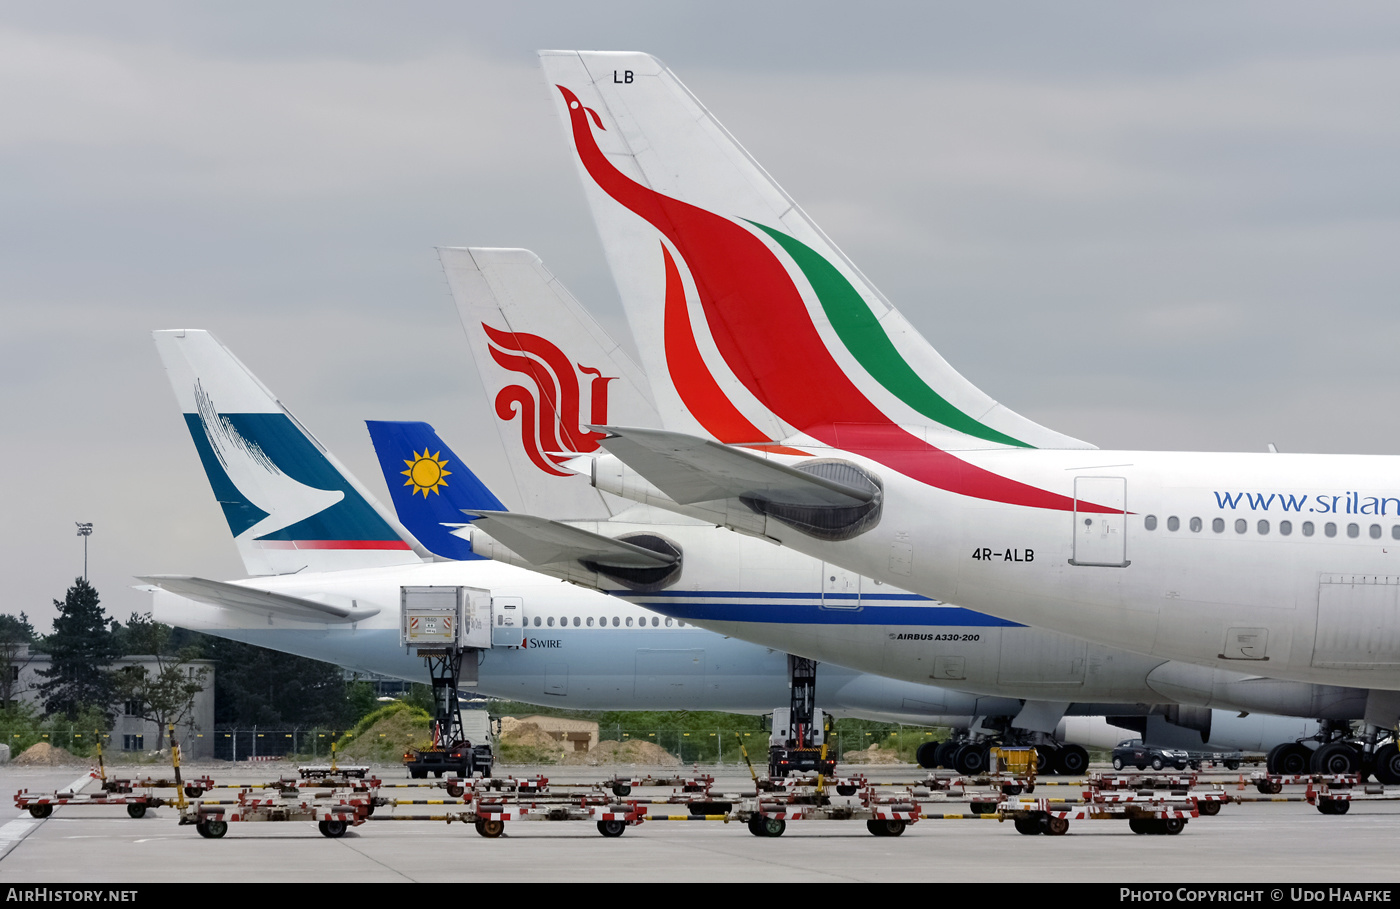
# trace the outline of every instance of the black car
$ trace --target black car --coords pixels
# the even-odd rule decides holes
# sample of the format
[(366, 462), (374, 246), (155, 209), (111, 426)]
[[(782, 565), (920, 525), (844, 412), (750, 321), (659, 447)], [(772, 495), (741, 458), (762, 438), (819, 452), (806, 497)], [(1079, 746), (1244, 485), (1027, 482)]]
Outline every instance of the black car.
[(1179, 770), (1186, 770), (1191, 760), (1189, 753), (1183, 750), (1148, 746), (1140, 739), (1129, 739), (1121, 742), (1112, 750), (1112, 762), (1115, 770), (1121, 770), (1128, 765), (1134, 765), (1137, 769), (1142, 770), (1148, 767), (1159, 771), (1169, 766)]

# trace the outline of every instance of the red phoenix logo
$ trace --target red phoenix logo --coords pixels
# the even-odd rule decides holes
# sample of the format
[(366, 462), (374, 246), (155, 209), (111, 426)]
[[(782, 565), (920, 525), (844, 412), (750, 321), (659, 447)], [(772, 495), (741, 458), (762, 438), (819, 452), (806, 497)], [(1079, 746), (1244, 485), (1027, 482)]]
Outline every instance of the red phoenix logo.
[(584, 429), (580, 373), (588, 377), (589, 415), (587, 423), (606, 424), (608, 383), (617, 377), (606, 377), (597, 369), (574, 365), (555, 344), (537, 335), (497, 330), (483, 323), (490, 345), (490, 354), (497, 364), (506, 369), (529, 377), (535, 385), (533, 389), (517, 384), (504, 386), (494, 400), (497, 417), (508, 421), (520, 416), (522, 444), (529, 459), (543, 472), (562, 477), (573, 475), (557, 467), (576, 455), (597, 451), (604, 434)]

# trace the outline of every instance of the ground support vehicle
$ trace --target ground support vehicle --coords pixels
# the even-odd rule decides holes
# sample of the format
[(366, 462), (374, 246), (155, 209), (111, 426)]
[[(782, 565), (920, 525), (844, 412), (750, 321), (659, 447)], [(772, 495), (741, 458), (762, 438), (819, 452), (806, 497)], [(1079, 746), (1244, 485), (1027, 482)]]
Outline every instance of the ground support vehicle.
[(101, 780), (101, 791), (111, 794), (130, 794), (139, 789), (183, 789), (187, 797), (194, 798), (215, 787), (216, 783), (211, 777), (200, 777), (183, 779), (179, 781), (173, 779), (149, 777), (128, 779), (116, 778)]
[(1194, 800), (1186, 796), (1156, 796), (1139, 801), (1093, 802), (1077, 806), (1053, 807), (1048, 799), (1007, 798), (998, 806), (998, 813), (1002, 819), (1011, 819), (1018, 832), (1027, 835), (1043, 834), (1054, 836), (1066, 834), (1072, 820), (1126, 820), (1134, 833), (1176, 835), (1182, 831), (1189, 820), (1200, 816)]
[(900, 836), (909, 824), (917, 822), (921, 816), (919, 805), (904, 797), (884, 798), (868, 793), (865, 798), (857, 804), (819, 805), (766, 796), (745, 800), (730, 818), (744, 823), (752, 835), (762, 837), (777, 837), (784, 833), (788, 821), (803, 820), (865, 820), (868, 832), (877, 836)]
[(689, 776), (659, 777), (639, 777), (615, 775), (599, 784), (582, 784), (597, 788), (608, 789), (620, 798), (626, 797), (634, 787), (679, 787), (684, 792), (708, 792), (714, 781), (714, 776), (696, 774)]
[(51, 816), (55, 807), (62, 806), (86, 807), (100, 805), (124, 805), (129, 816), (135, 819), (143, 817), (148, 809), (174, 803), (172, 799), (165, 799), (147, 794), (115, 795), (87, 795), (69, 790), (63, 790), (53, 793), (32, 793), (27, 790), (21, 790), (15, 794), (16, 808), (28, 811), (33, 818), (43, 819)]
[(1400, 800), (1400, 790), (1392, 788), (1388, 790), (1385, 786), (1379, 783), (1366, 783), (1323, 779), (1315, 782), (1309, 782), (1306, 793), (1306, 800), (1317, 808), (1321, 814), (1342, 815), (1348, 813), (1351, 803), (1363, 801), (1393, 801)]
[[(1149, 790), (1134, 792), (1112, 792), (1108, 793), (1086, 790), (1083, 794), (1086, 802), (1097, 804), (1123, 804), (1147, 802), (1159, 800), (1167, 796), (1162, 793)], [(1218, 815), (1223, 805), (1233, 800), (1228, 794), (1219, 790), (1204, 792), (1174, 792), (1169, 795), (1174, 798), (1184, 796), (1194, 802), (1199, 816), (1213, 816)]]
[(1249, 777), (1249, 781), (1260, 793), (1268, 795), (1280, 793), (1285, 785), (1306, 785), (1310, 786), (1324, 784), (1339, 787), (1346, 785), (1360, 785), (1362, 781), (1358, 774), (1320, 774), (1316, 773), (1282, 774), (1263, 772), (1256, 772)]
[(1085, 788), (1094, 792), (1153, 789), (1166, 789), (1180, 793), (1196, 788), (1200, 779), (1196, 773), (1158, 775), (1148, 774), (1090, 773), (1085, 780)]
[(351, 827), (363, 824), (374, 810), (370, 797), (363, 793), (342, 796), (319, 794), (308, 797), (253, 796), (250, 790), (243, 790), (234, 804), (230, 805), (206, 801), (191, 802), (181, 810), (179, 825), (193, 825), (202, 837), (214, 839), (224, 837), (231, 822), (317, 821), (319, 832), (330, 838), (339, 838)]
[(301, 778), (309, 781), (338, 783), (343, 785), (348, 781), (354, 779), (362, 780), (366, 778), (370, 769), (369, 765), (349, 766), (341, 766), (333, 763), (322, 765), (304, 765), (297, 768)]

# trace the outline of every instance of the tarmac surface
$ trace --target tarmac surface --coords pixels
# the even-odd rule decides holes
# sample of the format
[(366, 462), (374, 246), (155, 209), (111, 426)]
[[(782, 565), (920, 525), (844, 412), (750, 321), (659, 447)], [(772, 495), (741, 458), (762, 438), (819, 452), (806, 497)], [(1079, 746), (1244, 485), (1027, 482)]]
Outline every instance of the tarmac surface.
[[(504, 836), (488, 840), (464, 823), (384, 821), (395, 814), (448, 810), (441, 807), (379, 808), (372, 819), (335, 840), (323, 837), (311, 822), (231, 823), (224, 839), (202, 839), (191, 826), (179, 826), (177, 809), (163, 806), (133, 820), (122, 806), (58, 806), (46, 820), (12, 807), (0, 808), (0, 883), (285, 882), (615, 881), (658, 882), (687, 881), (994, 881), (1132, 883), (1370, 883), (1399, 881), (1400, 802), (1356, 802), (1346, 816), (1325, 816), (1304, 801), (1264, 801), (1254, 788), (1233, 786), (1240, 774), (1221, 774), (1232, 783), (1229, 794), (1262, 801), (1226, 805), (1218, 816), (1193, 819), (1179, 836), (1135, 836), (1122, 821), (1074, 821), (1065, 837), (1023, 836), (996, 820), (922, 820), (896, 838), (871, 836), (861, 821), (791, 821), (781, 838), (756, 838), (739, 822), (647, 822), (614, 839), (602, 837), (593, 822), (507, 822)], [(85, 775), (81, 767), (21, 768), (0, 765), (0, 788), (52, 793)], [(553, 782), (597, 782), (616, 773), (675, 774), (674, 768), (502, 768), (499, 772), (520, 777), (543, 772)], [(208, 774), (220, 782), (270, 780), (292, 771), (291, 765), (268, 764), (186, 766), (185, 776)], [(753, 788), (744, 768), (702, 768), (718, 777), (715, 792)], [(924, 773), (908, 765), (861, 768), (872, 781), (913, 781)], [(442, 790), (395, 789), (383, 793), (397, 798), (442, 798)], [(1040, 786), (1037, 796), (1075, 796), (1075, 786)], [(378, 768), (384, 781), (407, 782), (401, 767)], [(635, 789), (632, 798), (670, 795), (670, 789)], [(1281, 796), (1301, 797), (1303, 787), (1287, 787)], [(147, 766), (141, 771), (165, 776), (169, 769)], [(952, 803), (946, 812), (968, 811), (964, 803)]]

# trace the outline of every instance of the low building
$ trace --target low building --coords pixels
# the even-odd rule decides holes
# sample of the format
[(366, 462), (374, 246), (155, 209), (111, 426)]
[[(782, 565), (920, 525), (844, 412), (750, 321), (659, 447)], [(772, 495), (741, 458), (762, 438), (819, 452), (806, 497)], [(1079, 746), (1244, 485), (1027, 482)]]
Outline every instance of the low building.
[[(176, 734), (183, 754), (191, 758), (208, 758), (213, 756), (214, 700), (215, 661), (199, 659), (180, 664), (191, 678), (197, 678), (203, 669), (202, 688), (195, 696), (190, 718), (176, 726)], [(0, 697), (29, 704), (39, 712), (43, 711), (43, 699), (38, 687), (49, 680), (42, 674), (51, 667), (51, 659), (47, 654), (32, 653), (26, 644), (7, 657), (9, 675), (8, 684), (0, 682)], [(155, 751), (161, 742), (168, 748), (168, 736), (161, 735), (154, 721), (144, 718), (144, 712), (140, 703), (116, 703), (110, 709), (115, 718), (106, 750), (128, 752)], [(160, 665), (155, 656), (132, 655), (109, 664), (110, 669), (120, 671), (125, 668), (143, 667), (153, 676), (160, 671)], [(88, 731), (72, 730), (74, 737), (92, 734)]]

